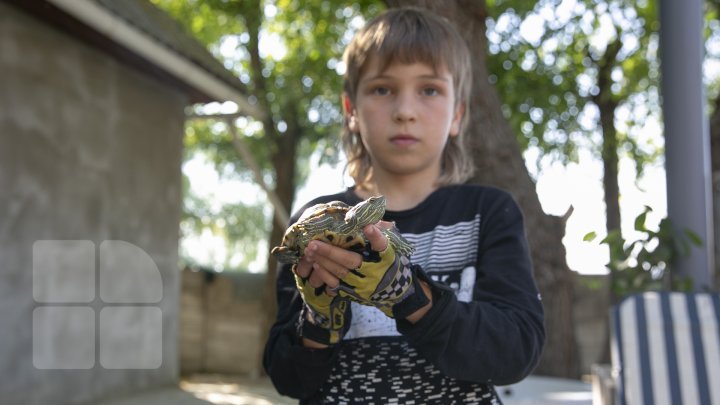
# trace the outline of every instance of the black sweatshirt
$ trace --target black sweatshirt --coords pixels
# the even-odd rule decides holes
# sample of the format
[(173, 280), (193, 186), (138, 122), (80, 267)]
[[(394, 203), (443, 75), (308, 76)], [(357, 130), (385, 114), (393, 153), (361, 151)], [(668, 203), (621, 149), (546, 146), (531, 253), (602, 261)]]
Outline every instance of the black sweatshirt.
[[(306, 349), (297, 334), (297, 324), (302, 303), (288, 265), (279, 266), (277, 286), (278, 314), (265, 347), (264, 366), (279, 393), (299, 399), (305, 404), (320, 403), (500, 403), (493, 386), (515, 383), (526, 377), (537, 364), (544, 344), (543, 307), (534, 281), (521, 211), (510, 195), (498, 189), (474, 185), (458, 185), (439, 188), (417, 206), (405, 211), (387, 211), (383, 220), (395, 222), (398, 229), (417, 248), (410, 261), (420, 266), (432, 281), (433, 307), (417, 324), (389, 318), (375, 308), (352, 303), (349, 330), (338, 345), (325, 349)], [(338, 200), (353, 206), (362, 200), (351, 189), (342, 193), (320, 197), (310, 202), (291, 218), (294, 223), (304, 208), (314, 204)]]

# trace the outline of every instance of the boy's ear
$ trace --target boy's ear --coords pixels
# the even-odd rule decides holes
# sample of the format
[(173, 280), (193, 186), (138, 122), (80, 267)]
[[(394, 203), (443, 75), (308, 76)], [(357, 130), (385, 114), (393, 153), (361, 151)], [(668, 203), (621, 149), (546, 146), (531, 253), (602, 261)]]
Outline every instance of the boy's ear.
[(355, 115), (355, 111), (352, 105), (350, 98), (344, 93), (342, 97), (342, 100), (344, 112), (347, 118), (347, 123), (348, 127), (351, 132), (359, 132)]
[(347, 93), (343, 93), (342, 96), (342, 102), (345, 115), (346, 114), (350, 114), (352, 111), (352, 103)]
[(460, 128), (465, 111), (465, 103), (459, 103), (455, 110), (453, 118), (449, 131), (449, 136), (457, 136), (460, 132)]

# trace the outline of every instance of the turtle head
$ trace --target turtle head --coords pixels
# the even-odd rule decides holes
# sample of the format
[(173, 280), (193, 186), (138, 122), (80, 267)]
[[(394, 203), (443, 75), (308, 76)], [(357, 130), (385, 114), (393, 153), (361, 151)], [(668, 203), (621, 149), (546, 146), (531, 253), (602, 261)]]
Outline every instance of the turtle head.
[(278, 261), (282, 263), (297, 263), (299, 260), (298, 253), (284, 246), (279, 246), (272, 249), (271, 253), (276, 259)]
[(359, 203), (350, 209), (347, 213), (345, 219), (347, 222), (354, 221), (360, 227), (380, 221), (384, 216), (386, 205), (386, 201), (385, 197), (381, 195), (382, 196), (373, 196)]

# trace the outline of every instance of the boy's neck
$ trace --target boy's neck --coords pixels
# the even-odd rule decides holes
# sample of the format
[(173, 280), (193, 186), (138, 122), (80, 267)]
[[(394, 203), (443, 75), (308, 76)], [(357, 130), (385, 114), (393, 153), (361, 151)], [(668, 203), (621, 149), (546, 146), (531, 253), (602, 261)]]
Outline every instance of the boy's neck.
[(410, 209), (418, 205), (423, 201), (434, 191), (438, 188), (436, 182), (430, 182), (425, 179), (410, 178), (406, 179), (398, 178), (394, 178), (393, 181), (384, 181), (381, 179), (376, 179), (361, 186), (356, 187), (355, 191), (358, 196), (365, 199), (375, 195), (381, 195), (385, 196), (387, 203), (387, 209), (391, 211), (401, 211)]

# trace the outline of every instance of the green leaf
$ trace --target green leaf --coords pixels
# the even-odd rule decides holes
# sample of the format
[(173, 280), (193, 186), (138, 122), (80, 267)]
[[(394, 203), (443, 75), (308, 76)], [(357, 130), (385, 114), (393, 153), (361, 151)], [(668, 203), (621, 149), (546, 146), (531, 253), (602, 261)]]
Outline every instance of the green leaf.
[(634, 224), (634, 228), (636, 231), (643, 232), (647, 230), (645, 223), (646, 222), (647, 214), (651, 211), (650, 207), (646, 206), (644, 211), (639, 215), (635, 218)]
[(685, 231), (685, 236), (689, 239), (692, 244), (699, 247), (703, 245), (703, 239), (697, 233), (689, 229)]
[[(666, 218), (660, 219), (657, 231), (646, 227), (647, 214), (652, 212), (652, 208), (647, 206), (634, 220), (637, 230), (645, 232), (639, 238), (632, 240), (625, 240), (619, 230), (612, 230), (600, 243), (608, 246), (610, 256), (610, 260), (607, 266), (610, 272), (612, 290), (619, 298), (635, 292), (668, 289), (679, 291), (686, 291), (693, 286), (688, 285), (687, 278), (679, 279), (674, 275), (672, 266), (675, 261), (689, 253), (691, 244), (695, 245), (703, 243), (697, 234), (687, 229), (680, 233), (675, 232), (670, 220)], [(585, 238), (595, 237), (595, 232), (589, 232)]]
[(584, 235), (583, 240), (584, 241), (586, 242), (590, 242), (596, 239), (597, 235), (597, 233), (593, 231), (591, 231)]

